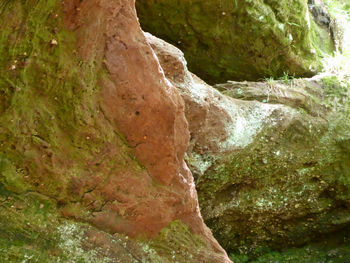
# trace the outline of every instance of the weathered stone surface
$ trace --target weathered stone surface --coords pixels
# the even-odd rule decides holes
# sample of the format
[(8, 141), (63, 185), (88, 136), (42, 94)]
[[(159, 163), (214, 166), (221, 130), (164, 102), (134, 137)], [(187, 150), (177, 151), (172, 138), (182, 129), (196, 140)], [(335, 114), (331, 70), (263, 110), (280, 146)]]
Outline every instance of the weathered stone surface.
[[(289, 1), (285, 0), (252, 1), (248, 0), (232, 1), (227, 0), (219, 1), (138, 0), (136, 3), (139, 17), (143, 29), (179, 47), (185, 54), (190, 70), (209, 83), (217, 83), (229, 80), (255, 80), (269, 76), (280, 77), (284, 72), (297, 76), (309, 76), (313, 75), (322, 68), (321, 59), (325, 53), (330, 55), (335, 48), (328, 27), (321, 23), (321, 16), (317, 25), (308, 9), (308, 4), (306, 0)], [(332, 21), (323, 21), (327, 24)]]
[(330, 35), (334, 42), (336, 50), (343, 50), (343, 45), (344, 31), (345, 29), (338, 17), (332, 17), (328, 11), (327, 7), (323, 1), (324, 0), (308, 0), (308, 4), (310, 12), (311, 13), (314, 20), (319, 26), (324, 28), (325, 30), (329, 30)]
[[(177, 91), (164, 76), (163, 72), (151, 48), (147, 43), (138, 23), (133, 1), (91, 0), (83, 1), (31, 0), (27, 1), (3, 1), (0, 5), (0, 14), (3, 21), (0, 25), (0, 190), (1, 211), (0, 240), (1, 258), (8, 258), (14, 262), (43, 253), (43, 258), (37, 262), (49, 262), (52, 255), (61, 260), (89, 262), (97, 260), (101, 262), (114, 262), (118, 259), (124, 262), (190, 262), (231, 262), (204, 223), (199, 211), (196, 191), (191, 173), (183, 160), (189, 137), (183, 102)], [(77, 221), (87, 223), (82, 226), (84, 234), (76, 236), (80, 240), (62, 241), (56, 234), (66, 235), (60, 228), (61, 223), (75, 226)], [(77, 258), (65, 247), (61, 247), (62, 242), (76, 244), (78, 252)], [(132, 240), (122, 248), (116, 247), (125, 243), (125, 235), (145, 241)], [(11, 225), (6, 225), (5, 218), (18, 217)], [(87, 256), (91, 254), (91, 258), (84, 259), (85, 251)], [(114, 240), (124, 234), (123, 240)], [(40, 241), (44, 232), (47, 237)]]
[[(147, 34), (147, 39), (157, 54), (167, 77), (179, 90), (186, 104), (186, 116), (189, 122), (191, 138), (187, 161), (195, 176), (202, 214), (218, 239), (225, 248), (232, 252), (246, 254), (252, 257), (267, 253), (271, 250), (305, 245), (317, 241), (325, 243), (310, 246), (284, 254), (274, 254), (262, 256), (257, 262), (268, 262), (273, 259), (286, 260), (280, 262), (293, 262), (304, 257), (307, 250), (322, 256), (322, 260), (330, 259), (340, 262), (349, 254), (350, 198), (350, 109), (349, 100), (350, 92), (349, 77), (339, 81), (336, 76), (318, 76), (311, 79), (302, 79), (268, 80), (264, 82), (230, 82), (210, 87), (188, 72), (182, 53), (174, 47)], [(333, 238), (339, 241), (333, 242)]]

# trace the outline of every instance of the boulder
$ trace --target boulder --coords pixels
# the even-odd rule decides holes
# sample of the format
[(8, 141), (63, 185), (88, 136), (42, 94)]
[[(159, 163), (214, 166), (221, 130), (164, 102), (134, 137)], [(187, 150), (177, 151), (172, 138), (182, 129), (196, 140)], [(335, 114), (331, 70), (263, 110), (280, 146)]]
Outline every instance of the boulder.
[[(306, 253), (319, 254), (323, 261), (327, 258), (342, 260), (349, 255), (350, 207), (350, 106), (349, 102), (350, 90), (350, 78), (345, 76), (341, 79), (334, 75), (321, 75), (308, 79), (289, 79), (277, 80), (269, 79), (263, 82), (240, 82), (230, 81), (224, 84), (214, 85), (215, 89), (188, 72), (183, 54), (175, 47), (147, 34), (147, 38), (157, 55), (168, 79), (177, 87), (185, 102), (186, 112), (191, 137), (186, 160), (195, 177), (201, 211), (206, 223), (213, 231), (215, 236), (223, 247), (234, 254), (232, 258), (244, 260), (239, 255), (252, 259), (261, 256), (262, 263), (272, 259), (289, 260), (280, 262), (293, 262), (298, 259), (303, 259)], [(285, 255), (275, 254), (267, 255), (268, 251), (288, 249)], [(308, 245), (303, 249), (292, 248)]]
[(330, 27), (333, 23), (331, 19), (315, 1), (311, 1), (309, 6), (307, 0), (281, 0), (253, 1), (249, 0), (233, 1), (226, 0), (218, 1), (211, 0), (207, 1), (139, 0), (136, 3), (138, 14), (143, 30), (151, 33), (178, 47), (184, 52), (191, 71), (210, 84), (221, 83), (230, 80), (256, 80), (270, 76), (281, 77), (284, 73), (296, 76), (312, 76), (322, 69), (321, 60), (325, 54), (331, 54), (335, 49)]

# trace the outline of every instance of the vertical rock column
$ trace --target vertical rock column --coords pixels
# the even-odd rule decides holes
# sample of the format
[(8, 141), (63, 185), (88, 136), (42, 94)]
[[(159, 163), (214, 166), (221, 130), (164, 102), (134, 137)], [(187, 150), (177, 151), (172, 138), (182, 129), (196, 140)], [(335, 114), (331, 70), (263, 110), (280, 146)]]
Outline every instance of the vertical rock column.
[[(103, 61), (103, 66), (108, 72), (108, 77), (101, 79), (101, 96), (103, 112), (115, 125), (118, 130), (125, 135), (127, 142), (134, 150), (135, 156), (148, 171), (155, 183), (161, 184), (159, 195), (153, 195), (154, 199), (146, 205), (142, 203), (135, 207), (132, 214), (125, 214), (126, 222), (125, 228), (118, 230), (134, 236), (141, 234), (146, 234), (153, 236), (172, 221), (179, 219), (188, 225), (192, 232), (203, 237), (206, 243), (215, 251), (218, 262), (230, 262), (225, 252), (213, 237), (210, 231), (205, 225), (200, 214), (197, 197), (192, 175), (184, 161), (184, 153), (187, 147), (189, 139), (189, 133), (184, 113), (184, 104), (177, 91), (165, 77), (162, 69), (153, 51), (147, 42), (140, 28), (136, 15), (133, 1), (127, 0), (114, 1), (108, 0), (89, 0), (82, 2), (78, 1), (65, 3), (66, 23), (69, 28), (76, 31), (78, 36), (79, 50), (81, 57), (87, 60)], [(103, 225), (116, 224), (114, 222), (101, 219), (94, 221)]]

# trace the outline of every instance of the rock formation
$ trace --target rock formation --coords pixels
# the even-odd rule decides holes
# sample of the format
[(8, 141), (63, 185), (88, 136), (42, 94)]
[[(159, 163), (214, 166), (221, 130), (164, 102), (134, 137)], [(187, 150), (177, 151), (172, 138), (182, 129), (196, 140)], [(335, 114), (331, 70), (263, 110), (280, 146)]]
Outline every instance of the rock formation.
[[(350, 256), (349, 246), (350, 216), (350, 186), (349, 182), (350, 160), (350, 107), (349, 102), (350, 90), (349, 77), (340, 80), (335, 76), (318, 76), (311, 79), (291, 79), (277, 80), (269, 79), (263, 82), (229, 82), (211, 87), (187, 71), (185, 60), (181, 51), (161, 40), (147, 34), (147, 38), (157, 55), (168, 79), (178, 88), (186, 104), (186, 116), (188, 120), (191, 138), (187, 154), (187, 161), (195, 175), (201, 209), (204, 219), (222, 245), (229, 251), (254, 258), (273, 250), (278, 250), (317, 242), (327, 242), (305, 250), (310, 252), (296, 251), (287, 255), (283, 262), (295, 262), (306, 257), (317, 256), (323, 263), (326, 258), (342, 262)], [(269, 262), (269, 256), (264, 256), (259, 262)]]
[[(334, 49), (334, 44), (331, 37), (330, 28), (315, 22), (314, 17), (310, 13), (307, 0), (298, 0), (294, 1), (284, 0), (249, 1), (251, 0), (193, 1), (154, 0), (136, 0), (137, 9), (143, 29), (177, 46), (184, 52), (191, 71), (209, 83), (218, 83), (230, 80), (257, 80), (268, 76), (280, 77), (285, 73), (297, 76), (312, 76), (322, 68), (321, 59), (325, 54), (331, 54)], [(309, 4), (313, 11), (320, 10), (318, 2)], [(320, 23), (322, 19), (331, 19), (320, 13), (316, 20)], [(332, 22), (327, 20), (328, 25)]]
[(73, 262), (230, 262), (225, 252), (213, 237), (201, 218), (193, 178), (184, 161), (189, 135), (183, 102), (177, 91), (165, 77), (154, 53), (145, 39), (137, 20), (133, 1), (90, 0), (84, 1), (31, 0), (27, 1), (1, 1), (0, 6), (1, 21), (0, 30), (0, 198), (0, 256), (10, 262), (37, 260), (32, 262), (49, 262), (55, 261)]
[[(342, 50), (343, 44), (335, 33), (337, 28), (321, 1), (294, 0), (236, 1), (137, 1), (144, 27), (160, 28), (165, 37), (183, 47), (191, 68), (211, 82), (226, 80), (221, 84), (209, 85), (188, 70), (184, 55), (179, 49), (141, 30), (133, 2), (129, 0), (27, 0), (1, 0), (0, 5), (0, 171), (0, 262), (168, 262), (231, 263), (222, 245), (235, 263), (248, 262), (350, 262), (350, 104), (350, 76), (324, 74), (308, 78), (295, 79), (287, 74), (312, 75), (320, 68), (320, 57), (336, 48)], [(248, 81), (238, 82), (231, 79), (257, 79), (266, 76), (271, 77), (259, 82)], [(281, 80), (271, 78), (282, 75)]]

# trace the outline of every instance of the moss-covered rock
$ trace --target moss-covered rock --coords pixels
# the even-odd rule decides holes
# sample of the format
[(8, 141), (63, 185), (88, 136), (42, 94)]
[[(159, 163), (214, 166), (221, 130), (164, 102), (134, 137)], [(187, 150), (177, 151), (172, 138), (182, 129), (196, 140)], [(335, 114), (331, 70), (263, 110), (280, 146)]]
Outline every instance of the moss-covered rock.
[(342, 237), (348, 236), (342, 229), (349, 226), (350, 175), (349, 128), (349, 94), (350, 87), (348, 79), (340, 81), (334, 76), (310, 80), (286, 80), (265, 82), (265, 89), (258, 83), (231, 83), (217, 86), (224, 94), (247, 100), (258, 100), (266, 104), (285, 105), (281, 108), (275, 108), (268, 117), (264, 119), (263, 124), (250, 143), (230, 153), (220, 154), (203, 154), (201, 158), (209, 155), (213, 161), (203, 174), (198, 177), (197, 184), (202, 212), (208, 225), (212, 228), (218, 239), (224, 247), (251, 255), (259, 255), (264, 247), (279, 249), (291, 246), (300, 246), (321, 238), (320, 235), (339, 231)]
[(296, 262), (307, 263), (339, 263), (348, 262), (350, 259), (350, 241), (348, 238), (348, 230), (341, 234), (342, 235), (333, 234), (326, 236), (321, 236), (318, 242), (307, 245), (303, 247), (296, 247), (287, 249), (280, 251), (272, 251), (266, 248), (260, 251), (260, 256), (252, 260), (247, 255), (241, 254), (231, 254), (230, 256), (235, 263), (249, 263), (247, 262), (256, 263), (292, 263)]
[[(102, 232), (86, 224), (79, 223), (61, 218), (56, 208), (55, 202), (49, 198), (35, 193), (30, 193), (19, 195), (12, 194), (6, 195), (3, 191), (0, 196), (1, 200), (0, 211), (0, 254), (2, 262), (36, 262), (40, 263), (53, 262), (114, 262), (115, 258), (112, 252), (118, 246), (122, 248), (119, 255), (125, 262), (134, 262), (135, 260), (127, 249), (125, 237), (112, 236)], [(110, 252), (105, 247), (96, 245), (96, 238), (105, 239), (106, 243), (116, 242), (115, 248)], [(148, 258), (145, 252), (143, 257)], [(141, 244), (138, 249), (142, 251)]]
[(31, 191), (19, 194), (10, 191), (0, 184), (0, 255), (2, 262), (14, 263), (19, 262), (36, 262), (40, 263), (57, 262), (96, 262), (100, 263), (115, 262), (131, 263), (140, 262), (152, 262), (156, 263), (173, 262), (175, 258), (177, 262), (212, 262), (212, 258), (205, 242), (201, 237), (193, 234), (183, 222), (175, 221), (165, 228), (152, 240), (141, 236), (135, 239), (129, 238), (128, 236), (116, 233), (112, 235), (88, 224), (79, 222), (62, 217), (56, 200), (41, 194)]
[[(225, 84), (216, 85), (214, 89), (187, 71), (186, 63), (180, 50), (146, 33), (149, 42), (157, 54), (167, 77), (180, 91), (186, 104), (186, 112), (191, 134), (191, 141), (187, 153), (187, 161), (195, 176), (201, 210), (205, 220), (223, 246), (235, 255), (232, 260), (245, 263), (255, 258), (259, 262), (295, 262), (305, 256), (305, 263), (319, 252), (318, 258), (322, 262), (341, 262), (341, 257), (347, 256), (349, 218), (350, 190), (350, 158), (350, 121), (350, 87), (349, 78), (333, 75), (323, 75), (308, 79), (295, 79), (285, 74), (282, 80), (267, 79), (263, 82), (237, 82), (231, 81)], [(310, 245), (314, 242), (324, 243), (321, 247)], [(337, 236), (337, 243), (330, 242)]]
[[(138, 25), (133, 1), (99, 1), (19, 0), (0, 1), (0, 128), (0, 262), (172, 262), (173, 257), (183, 259), (185, 254), (195, 262), (202, 257), (219, 262), (231, 262), (205, 225), (200, 215), (192, 175), (183, 163), (183, 159), (188, 133), (181, 100), (175, 89), (168, 84)], [(156, 129), (152, 126), (147, 129), (130, 129), (129, 121), (141, 114), (143, 119), (132, 122), (142, 126), (143, 121), (156, 122), (163, 127)], [(161, 167), (149, 162), (152, 153), (168, 161)], [(133, 92), (144, 88), (148, 92), (136, 104)], [(170, 141), (154, 149), (154, 137)], [(113, 62), (123, 60), (123, 65), (120, 69)], [(119, 131), (119, 127), (128, 132), (126, 137)], [(141, 85), (146, 75), (148, 87)], [(138, 140), (141, 133), (143, 142), (141, 148)], [(144, 115), (144, 108), (154, 111)], [(116, 122), (120, 115), (126, 122)], [(124, 81), (112, 78), (124, 76)], [(161, 181), (161, 175), (170, 182)], [(124, 15), (116, 17), (118, 11)], [(189, 183), (184, 183), (184, 175)], [(184, 172), (179, 175), (180, 167)]]
[(297, 76), (308, 76), (313, 75), (322, 68), (321, 60), (324, 54), (331, 54), (334, 49), (334, 44), (329, 31), (329, 25), (321, 25), (316, 23), (309, 11), (306, 0), (299, 0), (295, 1), (283, 0), (254, 1), (248, 0), (224, 1), (142, 0), (136, 1), (139, 18), (143, 29), (177, 46), (184, 52), (191, 71), (210, 83), (217, 83), (229, 80), (255, 80), (269, 76), (280, 77), (285, 72)]
[(146, 262), (158, 263), (171, 262), (213, 262), (205, 243), (200, 236), (193, 235), (185, 224), (180, 221), (175, 221), (161, 231), (158, 236), (151, 240), (141, 237), (133, 239), (121, 234), (109, 234), (88, 224), (62, 218), (58, 210), (56, 201), (38, 193), (32, 192), (18, 195), (5, 190), (4, 186), (0, 184), (0, 252), (1, 262), (11, 263), (22, 262), (44, 263), (55, 262), (77, 262), (86, 263), (93, 262), (104, 263), (121, 262), (125, 263)]

